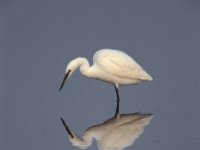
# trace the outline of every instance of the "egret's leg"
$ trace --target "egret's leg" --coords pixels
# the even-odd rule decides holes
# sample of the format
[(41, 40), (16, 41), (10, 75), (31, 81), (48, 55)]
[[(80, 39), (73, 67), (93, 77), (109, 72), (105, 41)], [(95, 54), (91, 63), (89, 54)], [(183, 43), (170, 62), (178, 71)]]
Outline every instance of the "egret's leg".
[(114, 86), (115, 87), (115, 91), (117, 96), (117, 102), (116, 111), (114, 117), (114, 118), (118, 117), (119, 113), (119, 107), (120, 99), (119, 94), (118, 87)]

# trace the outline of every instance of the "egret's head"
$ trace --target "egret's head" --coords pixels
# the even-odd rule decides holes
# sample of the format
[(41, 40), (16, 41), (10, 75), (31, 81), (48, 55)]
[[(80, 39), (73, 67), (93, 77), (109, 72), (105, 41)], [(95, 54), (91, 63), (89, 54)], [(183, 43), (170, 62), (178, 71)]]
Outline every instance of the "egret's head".
[(63, 87), (65, 82), (73, 73), (80, 65), (79, 61), (77, 60), (79, 59), (73, 59), (75, 60), (70, 61), (67, 66), (66, 69), (65, 75), (61, 85), (59, 91), (61, 91)]

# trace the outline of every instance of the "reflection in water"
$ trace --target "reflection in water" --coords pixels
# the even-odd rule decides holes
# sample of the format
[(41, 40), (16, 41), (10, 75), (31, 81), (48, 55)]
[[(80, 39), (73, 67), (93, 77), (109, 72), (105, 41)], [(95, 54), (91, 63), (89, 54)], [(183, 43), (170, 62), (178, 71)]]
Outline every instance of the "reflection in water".
[(80, 149), (84, 149), (89, 147), (92, 143), (92, 141), (93, 137), (96, 141), (97, 139), (97, 145), (99, 150), (119, 150), (127, 147), (132, 145), (137, 138), (143, 133), (144, 129), (145, 126), (148, 125), (153, 116), (152, 114), (133, 113), (129, 114), (122, 114), (117, 118), (118, 117), (114, 117), (112, 118), (107, 120), (101, 124), (95, 125), (88, 128), (84, 133), (83, 137), (81, 138), (78, 136), (73, 132), (72, 132), (63, 119), (62, 117), (61, 120), (69, 136), (69, 139), (73, 145), (79, 147)]

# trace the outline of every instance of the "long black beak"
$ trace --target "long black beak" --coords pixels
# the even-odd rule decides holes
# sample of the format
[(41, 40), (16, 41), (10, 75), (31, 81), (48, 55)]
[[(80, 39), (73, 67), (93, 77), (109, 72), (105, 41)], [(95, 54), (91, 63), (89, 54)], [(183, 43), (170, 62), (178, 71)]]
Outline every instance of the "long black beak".
[(65, 75), (61, 85), (59, 89), (59, 91), (61, 91), (63, 87), (65, 82), (69, 75), (71, 71), (70, 69)]
[(63, 125), (65, 128), (67, 132), (70, 136), (72, 138), (74, 138), (74, 136), (69, 128), (62, 117), (60, 117), (61, 120)]

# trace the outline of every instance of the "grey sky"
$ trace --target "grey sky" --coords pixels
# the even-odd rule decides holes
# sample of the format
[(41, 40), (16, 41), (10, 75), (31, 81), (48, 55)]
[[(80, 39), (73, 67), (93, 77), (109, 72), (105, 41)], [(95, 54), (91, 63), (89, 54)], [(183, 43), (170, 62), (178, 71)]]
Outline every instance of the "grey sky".
[[(174, 0), (164, 1), (160, 0), (92, 1), (45, 0), (36, 1), (30, 0), (2, 0), (0, 4), (1, 22), (0, 28), (1, 68), (1, 92), (0, 115), (1, 119), (0, 142), (0, 148), (4, 150), (35, 150), (76, 149), (69, 141), (58, 117), (63, 116), (74, 131), (81, 135), (86, 128), (92, 125), (100, 123), (113, 115), (115, 108), (115, 92), (111, 85), (84, 77), (77, 71), (66, 84), (62, 91), (58, 91), (67, 63), (72, 59), (79, 56), (87, 57), (92, 64), (92, 57), (96, 50), (103, 48), (111, 48), (123, 50), (130, 55), (149, 73), (154, 77), (154, 81), (135, 86), (120, 87), (121, 105), (120, 109), (121, 113), (140, 112), (156, 114), (154, 118), (143, 134), (130, 149), (149, 150), (161, 149), (166, 150), (195, 150), (200, 148), (200, 125), (199, 94), (200, 82), (199, 73), (200, 63), (199, 59), (200, 39), (200, 3), (196, 0)], [(89, 150), (97, 149), (94, 144)]]

